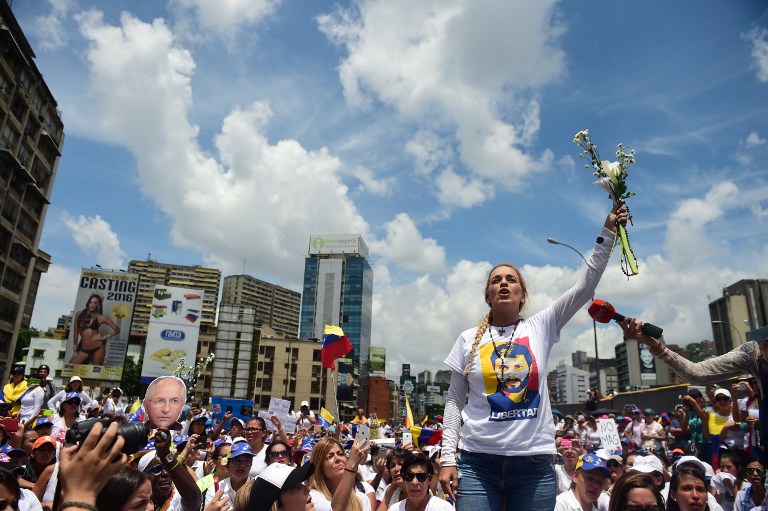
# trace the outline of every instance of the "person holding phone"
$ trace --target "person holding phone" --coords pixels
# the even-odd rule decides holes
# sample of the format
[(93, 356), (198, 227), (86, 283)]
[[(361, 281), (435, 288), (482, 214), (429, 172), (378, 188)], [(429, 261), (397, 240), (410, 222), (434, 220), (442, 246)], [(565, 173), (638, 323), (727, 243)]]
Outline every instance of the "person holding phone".
[[(575, 284), (544, 310), (526, 318), (521, 314), (529, 298), (525, 279), (517, 268), (507, 263), (497, 264), (488, 274), (483, 297), (490, 310), (477, 326), (460, 334), (445, 361), (452, 373), (444, 414), (443, 452), (440, 479), (444, 492), (456, 500), (458, 510), (471, 509), (501, 510), (505, 501), (506, 509), (549, 510), (554, 508), (558, 486), (551, 460), (556, 451), (547, 377), (549, 355), (564, 326), (592, 297), (610, 257), (614, 243), (617, 224), (627, 222), (628, 212), (621, 202), (615, 202), (607, 217), (584, 269)], [(462, 448), (458, 457), (459, 438)]]

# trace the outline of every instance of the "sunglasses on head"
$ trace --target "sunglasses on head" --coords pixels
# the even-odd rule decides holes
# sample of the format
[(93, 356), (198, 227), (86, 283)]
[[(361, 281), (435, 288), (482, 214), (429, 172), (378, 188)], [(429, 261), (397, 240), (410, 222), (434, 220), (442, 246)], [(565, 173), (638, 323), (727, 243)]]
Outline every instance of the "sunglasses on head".
[(415, 478), (422, 483), (426, 481), (429, 477), (429, 473), (418, 473), (404, 472), (400, 474), (405, 481), (410, 482)]

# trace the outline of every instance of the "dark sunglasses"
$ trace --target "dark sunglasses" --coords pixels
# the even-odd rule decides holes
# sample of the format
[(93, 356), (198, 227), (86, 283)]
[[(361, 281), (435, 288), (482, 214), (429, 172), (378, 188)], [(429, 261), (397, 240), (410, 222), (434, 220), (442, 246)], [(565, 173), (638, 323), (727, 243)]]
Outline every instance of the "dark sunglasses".
[(164, 466), (161, 464), (157, 464), (155, 465), (150, 467), (146, 469), (145, 468), (145, 473), (152, 476), (156, 476), (161, 474), (162, 472), (166, 470)]
[(730, 401), (731, 399), (732, 398), (722, 395), (720, 395), (715, 398), (715, 401)]
[(274, 459), (281, 457), (286, 457), (286, 459), (289, 455), (289, 454), (287, 450), (274, 450), (269, 453), (269, 458)]
[(620, 467), (622, 464), (615, 460), (609, 460), (606, 462), (606, 466), (609, 467)]
[(422, 483), (428, 479), (430, 475), (427, 473), (418, 473), (402, 472), (401, 475), (405, 481), (410, 482), (415, 478)]
[(746, 473), (756, 473), (761, 476), (765, 475), (766, 471), (766, 469), (757, 467), (747, 467), (745, 470)]

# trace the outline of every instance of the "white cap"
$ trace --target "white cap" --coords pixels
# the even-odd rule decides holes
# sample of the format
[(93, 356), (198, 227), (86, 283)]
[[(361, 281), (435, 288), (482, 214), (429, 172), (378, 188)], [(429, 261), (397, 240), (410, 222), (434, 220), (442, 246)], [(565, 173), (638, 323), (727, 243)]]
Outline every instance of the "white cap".
[(724, 395), (728, 397), (729, 399), (731, 398), (731, 394), (728, 390), (723, 388), (719, 388), (714, 392), (714, 396), (716, 397), (720, 395)]
[(71, 383), (75, 381), (79, 381), (82, 382), (81, 378), (78, 376), (72, 376), (69, 382)]
[(673, 466), (673, 469), (675, 469), (682, 464), (686, 463), (691, 464), (695, 466), (704, 472), (707, 470), (705, 464), (700, 460), (694, 456), (686, 455), (687, 456), (682, 456), (677, 460)]
[(309, 407), (309, 402), (305, 400), (306, 401), (302, 401), (300, 405), (302, 407)]
[(149, 465), (152, 460), (157, 456), (157, 451), (153, 450), (144, 454), (140, 459), (137, 467), (139, 471), (143, 472)]
[(654, 455), (647, 455), (645, 456), (637, 456), (632, 467), (628, 470), (646, 473), (658, 472), (663, 475), (664, 473), (664, 469), (659, 458)]

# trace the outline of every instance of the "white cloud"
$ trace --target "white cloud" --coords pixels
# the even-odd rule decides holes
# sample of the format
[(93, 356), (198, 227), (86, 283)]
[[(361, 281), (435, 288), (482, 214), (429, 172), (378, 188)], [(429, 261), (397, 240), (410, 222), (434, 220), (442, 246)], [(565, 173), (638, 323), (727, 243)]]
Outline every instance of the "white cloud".
[[(338, 9), (335, 13), (318, 17), (320, 29), (334, 42), (345, 47), (348, 54), (339, 67), (340, 78), (348, 104), (367, 109), (376, 101), (395, 107), (404, 117), (422, 122), (426, 118), (454, 128), (462, 161), (480, 176), (500, 181), (512, 188), (529, 173), (545, 170), (553, 158), (550, 151), (535, 156), (525, 151), (539, 130), (539, 106), (537, 100), (524, 97), (527, 90), (555, 81), (564, 71), (564, 52), (557, 46), (562, 29), (553, 19), (555, 0), (531, 3), (512, 3), (499, 0), (481, 3), (458, 0), (418, 2), (378, 0), (356, 3), (356, 9)], [(505, 113), (497, 110), (501, 102), (512, 106)], [(422, 173), (432, 167), (420, 166)]]
[(437, 189), (437, 195), (441, 203), (466, 208), (470, 208), (483, 201), (492, 199), (494, 195), (493, 189), (489, 184), (478, 178), (467, 178), (458, 174), (451, 169), (447, 169), (440, 173), (435, 182)]
[(50, 14), (44, 15), (36, 16), (28, 30), (29, 35), (37, 39), (36, 47), (43, 51), (54, 51), (64, 46), (68, 41), (67, 33), (63, 25), (69, 12), (74, 5), (73, 0), (48, 0), (51, 7)]
[(762, 138), (756, 131), (750, 132), (745, 141), (746, 147), (750, 148), (766, 144), (766, 139)]
[(214, 2), (206, 0), (172, 0), (169, 5), (176, 10), (178, 16), (187, 24), (185, 17), (191, 13), (194, 17), (195, 23), (202, 31), (212, 31), (219, 35), (228, 38), (233, 37), (243, 28), (257, 24), (275, 12), (282, 0), (218, 0)]
[(763, 83), (768, 83), (768, 29), (757, 27), (752, 30), (744, 36), (752, 45), (751, 54), (753, 58), (753, 66), (755, 69), (758, 80)]
[(394, 177), (383, 178), (379, 179), (370, 169), (360, 166), (355, 166), (350, 172), (353, 177), (360, 181), (362, 189), (372, 194), (385, 197), (391, 195), (393, 186), (395, 182)]
[(449, 165), (453, 158), (453, 149), (447, 140), (428, 130), (419, 130), (412, 139), (406, 143), (405, 150), (415, 161), (417, 174), (428, 175), (437, 169), (444, 166)]
[(704, 261), (717, 260), (717, 253), (723, 250), (721, 243), (711, 240), (707, 235), (706, 229), (707, 225), (721, 218), (727, 209), (740, 205), (737, 200), (738, 188), (731, 181), (724, 181), (713, 186), (703, 199), (688, 199), (681, 202), (678, 207), (672, 214), (666, 237), (665, 246), (666, 251), (674, 261), (680, 263), (682, 267), (690, 265), (694, 266)]
[(443, 272), (445, 265), (445, 249), (437, 244), (433, 238), (423, 238), (412, 219), (406, 213), (400, 213), (390, 222), (386, 224), (387, 238), (380, 241), (374, 241), (370, 243), (371, 249), (379, 255), (403, 268), (410, 270), (432, 272)]
[(219, 160), (201, 150), (197, 142), (198, 128), (187, 120), (193, 100), (189, 81), (196, 65), (189, 52), (178, 45), (162, 20), (146, 23), (124, 13), (119, 27), (106, 25), (97, 13), (80, 17), (81, 31), (90, 44), (87, 54), (90, 72), (94, 124), (105, 139), (128, 147), (136, 159), (141, 189), (172, 219), (171, 237), (176, 244), (200, 251), (208, 262), (216, 262), (223, 271), (237, 271), (243, 261), (280, 281), (296, 286), (310, 233), (359, 233), (370, 240), (367, 224), (357, 211), (339, 174), (348, 172), (341, 161), (323, 148), (310, 152), (294, 140), (269, 141), (266, 132), (272, 113), (268, 101), (257, 101), (247, 107), (234, 109), (224, 120), (214, 142)]
[(57, 265), (54, 260), (47, 273), (41, 275), (40, 288), (46, 291), (38, 294), (36, 301), (31, 325), (43, 331), (55, 326), (59, 317), (64, 314), (70, 314), (74, 305), (79, 282), (80, 271)]
[(95, 256), (94, 264), (110, 269), (119, 269), (124, 268), (126, 255), (121, 248), (118, 237), (113, 231), (110, 224), (97, 215), (93, 217), (86, 217), (82, 215), (75, 218), (65, 212), (62, 216), (62, 221), (71, 234), (76, 244), (87, 254)]

